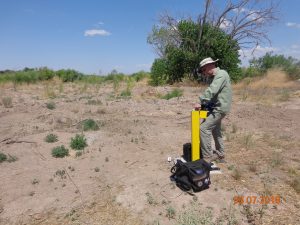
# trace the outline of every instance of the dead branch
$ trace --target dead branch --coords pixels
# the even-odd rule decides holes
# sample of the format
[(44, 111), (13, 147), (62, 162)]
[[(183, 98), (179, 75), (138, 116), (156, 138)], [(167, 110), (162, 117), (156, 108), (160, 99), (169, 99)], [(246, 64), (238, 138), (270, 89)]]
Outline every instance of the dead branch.
[(21, 140), (13, 140), (10, 138), (6, 138), (8, 139), (4, 139), (4, 140), (0, 142), (5, 142), (5, 144), (9, 144), (20, 143), (31, 143), (38, 144), (36, 142)]

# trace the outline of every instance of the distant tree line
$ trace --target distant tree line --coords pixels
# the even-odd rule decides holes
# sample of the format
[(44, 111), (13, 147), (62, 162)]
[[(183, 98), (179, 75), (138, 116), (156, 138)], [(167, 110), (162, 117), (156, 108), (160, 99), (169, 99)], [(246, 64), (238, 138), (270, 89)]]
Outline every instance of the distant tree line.
[(26, 67), (22, 70), (15, 71), (11, 70), (6, 70), (0, 71), (0, 83), (8, 82), (12, 82), (16, 84), (28, 83), (35, 83), (41, 81), (51, 80), (56, 77), (64, 82), (71, 82), (80, 81), (90, 83), (98, 83), (110, 81), (114, 82), (115, 80), (120, 81), (128, 79), (131, 79), (135, 81), (140, 81), (146, 77), (150, 77), (150, 72), (141, 71), (134, 73), (130, 75), (126, 75), (115, 70), (105, 76), (90, 75), (86, 75), (82, 73), (72, 69), (63, 69), (55, 71), (50, 69), (46, 67), (36, 68), (30, 68)]

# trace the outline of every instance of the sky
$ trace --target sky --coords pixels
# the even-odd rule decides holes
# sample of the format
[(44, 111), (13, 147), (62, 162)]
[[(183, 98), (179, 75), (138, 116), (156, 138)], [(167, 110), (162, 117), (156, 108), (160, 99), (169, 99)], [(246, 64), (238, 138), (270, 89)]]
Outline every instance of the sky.
[[(175, 17), (190, 16), (195, 19), (203, 10), (205, 0), (68, 0), (0, 0), (0, 70), (20, 70), (26, 67), (32, 68), (47, 67), (54, 70), (65, 69), (73, 69), (86, 74), (104, 75), (114, 70), (128, 74), (143, 70), (149, 71), (154, 60), (157, 56), (152, 46), (147, 43), (147, 37), (152, 29), (153, 25), (158, 24), (159, 15), (166, 12)], [(268, 28), (268, 34), (273, 45), (259, 45), (254, 53), (256, 57), (264, 55), (267, 51), (271, 51), (275, 54), (282, 54), (300, 59), (300, 0), (281, 0), (279, 19), (272, 27)], [(242, 62), (246, 63), (250, 59), (249, 50), (244, 51), (245, 57), (241, 57)], [(215, 0), (216, 5), (222, 8), (225, 1)]]

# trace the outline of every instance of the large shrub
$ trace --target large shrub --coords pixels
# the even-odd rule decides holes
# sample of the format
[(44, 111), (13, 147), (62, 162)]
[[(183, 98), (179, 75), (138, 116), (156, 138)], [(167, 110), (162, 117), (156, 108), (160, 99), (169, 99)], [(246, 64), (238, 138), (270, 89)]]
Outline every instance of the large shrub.
[(164, 81), (170, 83), (180, 81), (185, 77), (192, 79), (198, 79), (199, 62), (206, 57), (211, 57), (215, 59), (219, 59), (218, 65), (223, 69), (227, 70), (232, 80), (237, 81), (242, 78), (242, 72), (239, 66), (240, 61), (238, 52), (239, 48), (238, 42), (234, 40), (230, 36), (220, 29), (209, 24), (204, 24), (202, 28), (202, 36), (199, 35), (200, 25), (192, 20), (183, 20), (178, 23), (177, 31), (179, 34), (178, 39), (179, 39), (177, 44), (172, 43), (166, 46), (164, 52), (165, 54), (163, 58), (157, 59), (153, 62), (151, 73), (152, 84), (159, 85)]
[(59, 78), (60, 76), (60, 79), (64, 82), (72, 82), (76, 80), (80, 80), (83, 76), (83, 74), (78, 72), (74, 70), (68, 69), (67, 70), (61, 69), (63, 70), (58, 70), (56, 73)]
[(159, 59), (155, 59), (153, 64), (152, 65), (151, 69), (150, 82), (151, 85), (156, 86), (165, 84), (167, 80), (167, 73), (166, 75), (167, 69), (166, 60), (162, 58), (157, 58)]

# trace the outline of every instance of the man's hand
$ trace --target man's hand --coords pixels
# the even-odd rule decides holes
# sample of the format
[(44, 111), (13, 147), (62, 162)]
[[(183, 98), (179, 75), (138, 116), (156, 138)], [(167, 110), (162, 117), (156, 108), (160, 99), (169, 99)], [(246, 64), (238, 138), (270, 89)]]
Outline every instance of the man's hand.
[(201, 104), (197, 103), (194, 105), (194, 109), (196, 110), (200, 110), (201, 108)]

